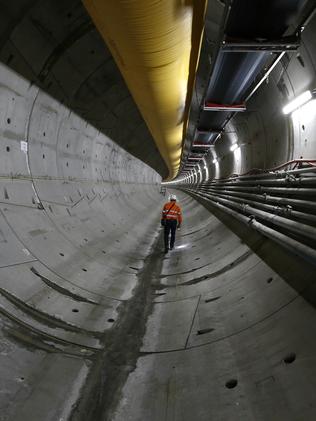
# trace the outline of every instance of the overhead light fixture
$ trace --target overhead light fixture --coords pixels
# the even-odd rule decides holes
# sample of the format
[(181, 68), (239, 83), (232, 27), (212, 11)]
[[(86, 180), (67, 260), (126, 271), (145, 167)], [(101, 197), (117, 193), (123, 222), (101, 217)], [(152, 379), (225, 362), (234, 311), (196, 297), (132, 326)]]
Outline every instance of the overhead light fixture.
[(231, 146), (230, 147), (230, 151), (232, 151), (232, 152), (238, 149), (239, 147), (237, 143), (236, 143)]
[(215, 157), (212, 162), (213, 162), (213, 164), (219, 163), (218, 162), (218, 161)]
[(311, 91), (309, 90), (304, 92), (293, 100), (282, 109), (282, 110), (285, 115), (290, 113), (294, 111), (298, 108), (310, 101), (313, 97), (313, 95)]
[(210, 148), (213, 146), (209, 144), (205, 144), (193, 143), (192, 146), (194, 148), (199, 148), (197, 147), (202, 148)]

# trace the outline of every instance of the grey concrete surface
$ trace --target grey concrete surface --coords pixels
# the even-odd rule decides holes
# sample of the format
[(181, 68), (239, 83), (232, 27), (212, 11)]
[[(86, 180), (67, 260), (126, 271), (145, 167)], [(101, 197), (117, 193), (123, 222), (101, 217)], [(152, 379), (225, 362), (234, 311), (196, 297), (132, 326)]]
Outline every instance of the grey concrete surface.
[[(251, 248), (194, 200), (178, 193), (184, 211), (185, 221), (175, 249), (164, 258), (160, 278), (151, 280), (161, 295), (155, 298), (152, 312), (148, 319), (143, 345), (136, 369), (131, 373), (123, 389), (123, 395), (114, 417), (114, 421), (133, 420), (236, 420), (313, 420), (315, 416), (314, 398), (315, 392), (313, 380), (315, 368), (314, 360), (315, 342), (310, 330), (316, 315), (314, 307), (306, 302), (298, 291), (289, 284), (290, 277), (302, 277), (301, 264), (289, 256), (283, 255), (282, 264), (287, 265), (287, 276), (281, 276), (278, 269), (274, 270), (259, 256), (266, 247), (281, 258), (281, 252), (268, 240), (258, 237), (249, 238)], [(304, 282), (311, 284), (315, 283), (315, 271), (311, 268), (304, 268)], [(295, 362), (289, 364), (283, 361), (293, 352), (296, 356)], [(225, 384), (231, 380), (237, 380), (237, 386), (229, 390)]]
[[(120, 75), (79, 0), (53, 1), (16, 0), (11, 2), (1, 1), (0, 66), (0, 421), (63, 421), (236, 421), (311, 421), (316, 418), (315, 309), (316, 304), (315, 269), (278, 245), (215, 209), (208, 203), (177, 191), (184, 218), (182, 229), (178, 231), (175, 250), (164, 255), (160, 211), (166, 198), (159, 193), (161, 177), (165, 175), (165, 167)], [(315, 17), (303, 32), (300, 53), (305, 65), (293, 54), (283, 61), (251, 102), (250, 112), (232, 120), (226, 133), (207, 159), (208, 176), (223, 176), (257, 167), (269, 167), (294, 157), (315, 158), (316, 115), (313, 111), (284, 118), (280, 111), (287, 98), (315, 85)], [(240, 155), (231, 153), (228, 148), (236, 138), (242, 145)], [(222, 158), (216, 166), (212, 162), (213, 153)]]

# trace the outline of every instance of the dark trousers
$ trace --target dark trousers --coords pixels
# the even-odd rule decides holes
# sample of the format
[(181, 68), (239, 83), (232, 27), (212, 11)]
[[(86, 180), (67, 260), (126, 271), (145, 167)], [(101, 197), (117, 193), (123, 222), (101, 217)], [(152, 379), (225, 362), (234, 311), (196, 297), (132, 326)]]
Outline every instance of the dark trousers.
[(172, 248), (174, 247), (175, 240), (175, 236), (177, 225), (177, 220), (168, 220), (168, 218), (165, 222), (164, 231), (164, 239), (165, 249), (168, 249), (169, 245), (169, 235), (171, 231), (170, 248)]

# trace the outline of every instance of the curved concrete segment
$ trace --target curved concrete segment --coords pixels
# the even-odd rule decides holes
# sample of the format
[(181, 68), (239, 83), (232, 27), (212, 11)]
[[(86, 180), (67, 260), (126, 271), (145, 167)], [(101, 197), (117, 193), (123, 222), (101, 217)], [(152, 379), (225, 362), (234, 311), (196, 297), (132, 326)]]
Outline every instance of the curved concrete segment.
[[(316, 315), (313, 307), (302, 298), (302, 294), (314, 285), (314, 270), (306, 268), (303, 279), (301, 265), (280, 248), (251, 231), (245, 233), (245, 240), (234, 234), (195, 200), (181, 194), (185, 222), (174, 251), (163, 260), (160, 274), (151, 279), (157, 295), (153, 303), (136, 368), (130, 375), (123, 389), (123, 396), (113, 418), (117, 421), (142, 419), (159, 420), (218, 420), (314, 419), (315, 411), (312, 407), (314, 388), (309, 379), (315, 368), (312, 362), (315, 351), (315, 340), (309, 332)], [(293, 396), (299, 396), (300, 400), (292, 403)]]
[[(137, 272), (141, 269), (156, 234), (157, 218), (156, 206), (162, 204), (159, 188), (160, 177), (150, 168), (120, 148), (104, 135), (45, 93), (1, 64), (1, 118), (3, 122), (0, 185), (1, 196), (0, 207), (0, 305), (2, 332), (1, 347), (2, 419), (27, 419), (38, 420), (67, 418), (97, 352), (104, 347), (104, 335), (117, 320), (119, 308), (130, 298), (137, 282)], [(26, 399), (30, 393), (34, 398)]]
[[(1, 29), (0, 102), (0, 421), (7, 421), (127, 421), (256, 420), (307, 421), (315, 419), (315, 363), (316, 343), (313, 331), (316, 315), (315, 269), (282, 247), (215, 207), (207, 200), (177, 191), (184, 219), (174, 250), (164, 255), (160, 211), (168, 195), (160, 195), (160, 181), (166, 170), (110, 57), (105, 54), (97, 34), (79, 1), (21, 1), (5, 2), (3, 25)], [(193, 192), (202, 179), (226, 176), (233, 172), (245, 172), (254, 167), (268, 168), (292, 158), (315, 158), (315, 109), (286, 118), (279, 112), (288, 98), (312, 86), (315, 80), (315, 17), (302, 34), (303, 42), (298, 55), (286, 57), (251, 103), (252, 111), (232, 120), (226, 133), (209, 155), (191, 187)], [(231, 153), (230, 146), (237, 141), (242, 145), (237, 153)], [(307, 202), (311, 208), (316, 199), (311, 195)], [(213, 153), (220, 159), (212, 164)]]

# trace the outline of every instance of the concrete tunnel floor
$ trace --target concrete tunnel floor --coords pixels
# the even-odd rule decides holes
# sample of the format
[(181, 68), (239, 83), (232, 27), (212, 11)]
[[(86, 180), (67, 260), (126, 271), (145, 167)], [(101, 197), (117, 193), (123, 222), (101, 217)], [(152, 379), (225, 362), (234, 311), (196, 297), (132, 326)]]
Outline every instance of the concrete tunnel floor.
[[(0, 420), (80, 420), (147, 421), (236, 420), (313, 420), (315, 415), (315, 356), (316, 340), (310, 329), (316, 322), (315, 308), (303, 298), (314, 279), (314, 271), (268, 240), (246, 228), (242, 228), (237, 237), (226, 225), (204, 205), (182, 192), (175, 191), (182, 207), (184, 220), (181, 231), (177, 231), (176, 248), (167, 254), (163, 253), (163, 232), (160, 226), (160, 209), (167, 198), (154, 194), (146, 220), (136, 222), (129, 235), (113, 236), (112, 266), (116, 267), (116, 254), (121, 270), (111, 283), (96, 282), (98, 255), (86, 262), (89, 277), (78, 281), (78, 271), (70, 295), (63, 297), (65, 284), (40, 262), (32, 261), (19, 265), (21, 277), (30, 276), (45, 283), (54, 282), (60, 285), (60, 291), (50, 294), (50, 300), (44, 301), (45, 291), (39, 291), (27, 300), (17, 286), (16, 269), (10, 276), (11, 267), (1, 268), (3, 277), (1, 301), (2, 314), (11, 318), (9, 323), (2, 319), (1, 357), (4, 362), (2, 381), (6, 386)], [(43, 320), (39, 316), (53, 311), (57, 313), (47, 326), (46, 337), (39, 335)], [(29, 330), (29, 320), (21, 315), (26, 309), (29, 316), (32, 304), (39, 313), (30, 314), (39, 322)], [(61, 312), (68, 310), (67, 323), (58, 317), (58, 307)], [(12, 328), (13, 314), (20, 320), (20, 329)], [(108, 237), (90, 246), (97, 248), (109, 241)], [(20, 297), (20, 301), (9, 292), (11, 287)], [(115, 232), (127, 229), (124, 225)], [(102, 296), (98, 306), (94, 304)]]
[[(184, 220), (181, 232), (177, 231), (176, 248), (167, 254), (163, 252), (163, 230), (159, 228), (144, 266), (139, 272), (139, 284), (127, 312), (122, 314), (119, 341), (114, 347), (113, 355), (103, 361), (105, 381), (98, 386), (104, 389), (103, 400), (94, 413), (95, 419), (110, 419), (115, 421), (138, 420), (200, 420), (314, 420), (315, 368), (310, 363), (315, 358), (316, 344), (309, 327), (316, 321), (315, 309), (301, 297), (305, 283), (313, 280), (313, 270), (306, 269), (305, 279), (300, 282), (301, 292), (289, 282), (303, 275), (301, 266), (283, 250), (272, 245), (269, 241), (254, 233), (247, 233), (249, 246), (199, 203), (184, 193), (176, 192), (183, 210)], [(272, 266), (280, 267), (280, 259), (285, 266), (281, 270), (283, 277), (263, 260), (273, 252), (277, 257), (277, 265), (271, 261)], [(113, 359), (120, 368), (112, 371)], [(158, 223), (154, 217), (153, 226)]]

